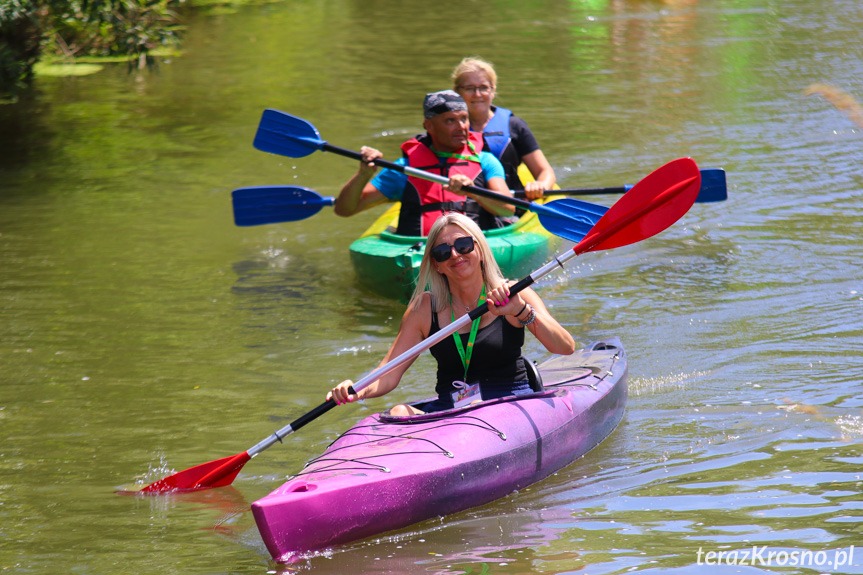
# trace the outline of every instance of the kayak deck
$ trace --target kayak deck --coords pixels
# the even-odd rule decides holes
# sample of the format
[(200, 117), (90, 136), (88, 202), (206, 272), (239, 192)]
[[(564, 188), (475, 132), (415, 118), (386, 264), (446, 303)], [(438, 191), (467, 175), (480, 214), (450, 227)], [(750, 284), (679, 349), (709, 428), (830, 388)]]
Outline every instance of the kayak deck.
[(626, 397), (627, 362), (619, 341), (614, 338), (592, 345), (569, 356), (557, 356), (539, 365), (546, 391), (487, 401), (448, 411), (409, 417), (395, 417), (381, 413), (365, 418), (333, 442), (322, 455), (309, 462), (305, 469), (267, 496), (252, 504), (254, 517), (266, 546), (276, 561), (288, 561), (307, 552), (323, 549), (487, 503), (542, 479), (578, 459), (601, 442), (616, 428), (623, 414)]

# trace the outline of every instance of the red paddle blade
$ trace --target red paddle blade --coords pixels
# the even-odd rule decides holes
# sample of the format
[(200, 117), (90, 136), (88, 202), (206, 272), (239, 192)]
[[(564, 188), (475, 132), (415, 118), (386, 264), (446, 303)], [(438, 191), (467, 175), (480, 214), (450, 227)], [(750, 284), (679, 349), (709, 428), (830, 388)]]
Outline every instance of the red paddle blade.
[(202, 464), (179, 472), (159, 480), (141, 489), (139, 493), (154, 494), (182, 491), (199, 490), (230, 485), (246, 462), (251, 459), (247, 452)]
[(695, 202), (701, 186), (701, 175), (696, 163), (690, 158), (681, 158), (668, 163), (648, 175), (616, 202), (574, 249), (577, 254), (620, 247), (646, 239), (663, 231), (681, 218)]

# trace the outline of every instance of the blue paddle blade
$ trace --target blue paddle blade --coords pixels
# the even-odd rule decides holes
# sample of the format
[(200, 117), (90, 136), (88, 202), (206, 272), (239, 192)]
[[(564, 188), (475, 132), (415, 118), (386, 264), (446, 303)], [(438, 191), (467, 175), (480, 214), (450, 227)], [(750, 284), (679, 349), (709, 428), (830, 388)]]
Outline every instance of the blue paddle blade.
[(253, 187), (236, 189), (232, 192), (233, 206), (235, 222), (236, 226), (250, 226), (274, 223), (296, 221), (308, 218), (319, 212), (324, 206), (332, 206), (335, 200), (331, 197), (323, 197), (308, 188), (288, 186), (276, 187)]
[(322, 140), (316, 128), (310, 123), (298, 117), (273, 109), (266, 109), (262, 115), (253, 144), (255, 148), (270, 153), (296, 158), (305, 157), (322, 148), (326, 142)]
[(696, 201), (700, 203), (722, 201), (726, 200), (728, 196), (727, 192), (726, 175), (725, 170), (721, 168), (709, 168), (700, 170), (701, 176), (701, 186)]
[(542, 205), (542, 210), (536, 210), (541, 223), (546, 230), (555, 235), (576, 243), (580, 242), (609, 209), (603, 206), (571, 198), (566, 198), (553, 201)]

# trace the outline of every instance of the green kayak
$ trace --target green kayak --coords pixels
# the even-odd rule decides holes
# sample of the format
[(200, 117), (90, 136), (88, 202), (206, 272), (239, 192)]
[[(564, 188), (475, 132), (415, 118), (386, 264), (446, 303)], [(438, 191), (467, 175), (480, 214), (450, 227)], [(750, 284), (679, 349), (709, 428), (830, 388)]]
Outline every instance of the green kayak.
[[(404, 302), (408, 301), (414, 289), (425, 245), (425, 238), (418, 236), (402, 236), (394, 233), (398, 220), (400, 204), (394, 204), (369, 227), (363, 235), (350, 245), (350, 256), (359, 284), (379, 295)], [(548, 261), (553, 245), (551, 241), (554, 237), (541, 226), (538, 216), (531, 212), (526, 212), (514, 225), (484, 232), (494, 255), (504, 274), (508, 278), (519, 279)], [(548, 201), (560, 198), (551, 196), (542, 199)]]

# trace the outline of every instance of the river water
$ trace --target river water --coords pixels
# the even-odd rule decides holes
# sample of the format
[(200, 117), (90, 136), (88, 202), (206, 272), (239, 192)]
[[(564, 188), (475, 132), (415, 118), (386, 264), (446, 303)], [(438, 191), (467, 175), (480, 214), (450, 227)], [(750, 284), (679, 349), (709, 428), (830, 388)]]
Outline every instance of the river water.
[[(803, 95), (810, 83), (828, 82), (863, 100), (863, 11), (856, 0), (613, 0), (454, 2), (271, 2), (191, 16), (181, 55), (142, 72), (111, 64), (94, 76), (39, 79), (18, 103), (0, 109), (0, 572), (97, 574), (432, 573), (859, 573), (863, 572), (863, 367), (863, 269), (859, 264), (863, 207), (863, 130), (824, 98)], [(496, 63), (500, 77), (497, 102), (527, 119), (565, 187), (630, 185), (668, 160), (691, 155), (701, 167), (723, 167), (728, 173), (729, 201), (696, 205), (679, 223), (657, 237), (628, 247), (583, 256), (536, 288), (580, 343), (617, 334), (630, 354), (630, 397), (624, 423), (597, 450), (543, 482), (489, 505), (335, 549), (287, 567), (272, 563), (254, 526), (248, 505), (276, 487), (359, 417), (427, 392), (431, 360), (420, 358), (393, 396), (329, 413), (249, 463), (231, 487), (194, 494), (146, 498), (115, 495), (190, 466), (241, 452), (317, 404), (334, 381), (361, 376), (375, 365), (394, 337), (403, 307), (356, 288), (346, 248), (380, 211), (340, 220), (328, 209), (305, 221), (249, 228), (233, 226), (229, 191), (241, 186), (291, 184), (333, 195), (356, 168), (352, 161), (322, 152), (297, 160), (257, 152), (251, 144), (262, 109), (273, 107), (307, 118), (329, 142), (352, 149), (371, 143), (395, 159), (401, 142), (419, 131), (422, 95), (448, 86), (448, 74), (461, 57), (477, 53)], [(542, 357), (537, 341), (529, 339), (526, 352)]]

